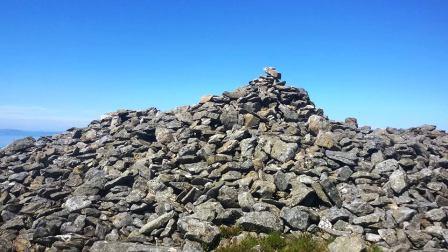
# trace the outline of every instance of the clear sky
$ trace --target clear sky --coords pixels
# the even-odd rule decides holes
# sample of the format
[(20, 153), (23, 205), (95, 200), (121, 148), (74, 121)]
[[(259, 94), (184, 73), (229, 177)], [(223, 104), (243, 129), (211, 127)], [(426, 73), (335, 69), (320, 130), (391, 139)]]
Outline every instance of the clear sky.
[(251, 1), (247, 0), (205, 1), (175, 1), (137, 0), (133, 1), (57, 0), (2, 0), (0, 4), (0, 128), (14, 128), (30, 130), (61, 130), (74, 126), (82, 126), (103, 114), (120, 108), (141, 109), (154, 106), (163, 110), (196, 103), (203, 94), (220, 94), (244, 84), (260, 75), (264, 66), (276, 66), (289, 84), (307, 89), (313, 101), (332, 119), (341, 120), (349, 116), (357, 117), (360, 124), (376, 127), (410, 127), (428, 123), (448, 130), (448, 0), (298, 1)]

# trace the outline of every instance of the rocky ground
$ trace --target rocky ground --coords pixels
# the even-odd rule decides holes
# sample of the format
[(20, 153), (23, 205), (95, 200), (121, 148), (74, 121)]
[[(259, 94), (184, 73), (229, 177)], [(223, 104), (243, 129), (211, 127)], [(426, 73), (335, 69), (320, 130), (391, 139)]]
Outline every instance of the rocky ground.
[(448, 134), (431, 125), (406, 129), (358, 127), (356, 119), (350, 117), (343, 122), (330, 121), (310, 100), (305, 90), (285, 85), (275, 70), (267, 69), (268, 74), (252, 81), (246, 86), (219, 96), (204, 96), (197, 105), (177, 108), (164, 113), (154, 108), (143, 111), (124, 110), (112, 113), (82, 129), (73, 128), (62, 134), (38, 139), (26, 138), (15, 142), (0, 150), (0, 251), (201, 251), (230, 243), (232, 239), (221, 239), (221, 227), (236, 225), (247, 232), (266, 233), (296, 233), (307, 232), (317, 235), (330, 235), (338, 238), (327, 248), (331, 251), (362, 251), (367, 243), (375, 244), (385, 251), (423, 250), (428, 251), (448, 251), (447, 207), (448, 203)]

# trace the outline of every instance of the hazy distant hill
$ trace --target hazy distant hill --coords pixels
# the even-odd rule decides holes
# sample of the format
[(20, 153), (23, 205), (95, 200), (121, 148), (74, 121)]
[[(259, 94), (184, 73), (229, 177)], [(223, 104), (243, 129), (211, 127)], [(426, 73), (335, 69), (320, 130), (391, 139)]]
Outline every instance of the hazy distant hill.
[(31, 136), (35, 138), (39, 138), (39, 137), (52, 135), (57, 133), (58, 132), (44, 131), (25, 131), (13, 129), (0, 129), (0, 147), (3, 147), (7, 145), (13, 141), (19, 139), (26, 137)]

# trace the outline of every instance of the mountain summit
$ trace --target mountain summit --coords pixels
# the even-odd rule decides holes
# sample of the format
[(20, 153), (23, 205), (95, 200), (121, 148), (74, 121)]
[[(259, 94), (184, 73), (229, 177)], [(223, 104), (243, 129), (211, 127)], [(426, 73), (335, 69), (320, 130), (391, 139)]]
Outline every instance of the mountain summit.
[(286, 85), (276, 68), (265, 68), (266, 74), (231, 92), (225, 92), (220, 96), (210, 95), (202, 97), (197, 105), (181, 107), (165, 112), (152, 108), (142, 111), (122, 110), (110, 113), (83, 129), (73, 128), (64, 133), (39, 139), (27, 138), (19, 140), (0, 150), (0, 251), (197, 251), (221, 248), (238, 241), (222, 234), (226, 227), (237, 226), (241, 231), (239, 237), (275, 232), (286, 234), (310, 233), (318, 237), (337, 237), (328, 247), (329, 251), (363, 251), (372, 244), (393, 251), (448, 248), (447, 210), (448, 202), (448, 134), (429, 125), (404, 130), (391, 128), (374, 130), (369, 127), (358, 127), (356, 119), (348, 118), (343, 122), (330, 121), (313, 103), (305, 90)]

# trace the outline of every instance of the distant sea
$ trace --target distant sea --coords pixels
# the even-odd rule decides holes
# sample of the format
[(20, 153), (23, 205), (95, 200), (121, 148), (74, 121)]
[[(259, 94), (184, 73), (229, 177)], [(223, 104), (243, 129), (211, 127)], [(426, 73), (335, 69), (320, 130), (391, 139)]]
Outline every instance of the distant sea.
[(36, 139), (43, 136), (50, 136), (61, 132), (41, 131), (25, 131), (13, 129), (0, 129), (0, 148), (4, 147), (16, 140), (24, 138), (30, 136)]

